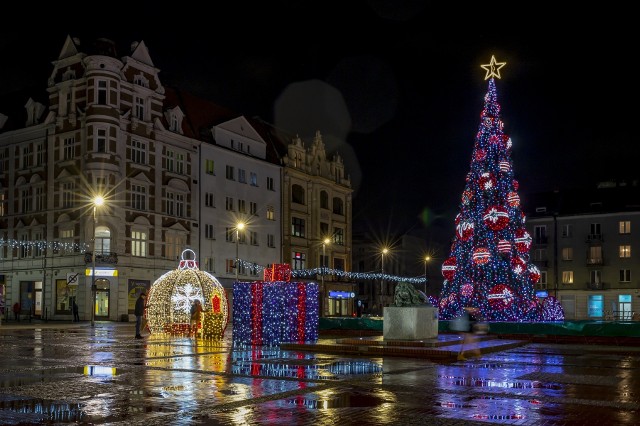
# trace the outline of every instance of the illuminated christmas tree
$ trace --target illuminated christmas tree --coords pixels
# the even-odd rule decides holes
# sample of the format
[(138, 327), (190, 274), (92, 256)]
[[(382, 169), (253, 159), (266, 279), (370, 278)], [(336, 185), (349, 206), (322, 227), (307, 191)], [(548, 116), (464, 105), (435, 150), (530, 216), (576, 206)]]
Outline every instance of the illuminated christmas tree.
[(540, 277), (539, 269), (530, 262), (529, 252), (532, 240), (525, 227), (525, 217), (520, 205), (518, 181), (514, 177), (511, 155), (512, 140), (503, 131), (504, 124), (501, 119), (494, 77), (500, 79), (500, 70), (506, 63), (498, 63), (492, 55), (491, 64), (483, 65), (489, 83), (472, 154), (470, 170), (466, 177), (466, 185), (462, 194), (459, 212), (455, 219), (455, 233), (449, 257), (443, 262), (442, 272), (445, 279), (439, 302), (439, 319), (447, 320), (460, 316), (467, 307), (474, 309), (481, 318), (490, 321), (534, 321), (563, 319), (562, 310), (555, 300), (548, 299), (542, 303), (538, 301), (533, 287)]

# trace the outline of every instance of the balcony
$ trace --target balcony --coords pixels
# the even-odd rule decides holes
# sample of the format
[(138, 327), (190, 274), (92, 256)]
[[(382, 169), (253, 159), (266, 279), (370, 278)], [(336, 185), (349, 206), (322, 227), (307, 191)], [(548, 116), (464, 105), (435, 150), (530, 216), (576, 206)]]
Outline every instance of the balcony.
[(587, 282), (586, 285), (587, 289), (590, 290), (604, 290), (605, 284), (602, 282)]
[(603, 258), (587, 258), (586, 261), (587, 266), (599, 266), (604, 265), (604, 263)]
[[(117, 253), (113, 252), (103, 252), (101, 253), (97, 253), (95, 259), (96, 265), (116, 265), (118, 262), (118, 258)], [(84, 260), (86, 264), (91, 264), (93, 260), (92, 258), (93, 254), (92, 252), (84, 252)]]
[(544, 245), (548, 244), (548, 237), (546, 236), (537, 236), (533, 238), (533, 243), (537, 245)]
[(591, 234), (587, 235), (587, 242), (590, 243), (596, 242), (600, 243), (603, 242), (602, 234)]
[(536, 266), (546, 268), (549, 266), (549, 260), (535, 260), (534, 258), (533, 262)]

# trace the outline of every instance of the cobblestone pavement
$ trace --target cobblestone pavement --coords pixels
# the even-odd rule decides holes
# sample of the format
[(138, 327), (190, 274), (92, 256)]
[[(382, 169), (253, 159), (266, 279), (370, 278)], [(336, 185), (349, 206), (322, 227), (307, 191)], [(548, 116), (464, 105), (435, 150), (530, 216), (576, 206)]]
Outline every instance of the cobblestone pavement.
[(0, 325), (0, 425), (52, 424), (153, 425), (463, 425), (505, 424), (510, 425), (640, 425), (640, 348), (585, 345), (530, 344), (463, 360), (432, 361), (418, 358), (350, 356), (268, 348), (233, 348), (230, 328), (221, 343), (157, 335), (134, 340), (134, 324), (97, 322), (94, 328), (87, 323), (63, 324)]

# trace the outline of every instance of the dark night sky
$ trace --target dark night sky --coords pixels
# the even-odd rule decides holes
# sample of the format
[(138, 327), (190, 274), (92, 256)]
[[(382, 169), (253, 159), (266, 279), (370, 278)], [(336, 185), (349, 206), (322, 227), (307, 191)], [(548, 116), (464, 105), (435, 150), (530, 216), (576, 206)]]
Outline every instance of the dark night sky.
[[(164, 84), (177, 86), (251, 117), (257, 116), (308, 141), (320, 129), (330, 150), (337, 149), (347, 165), (355, 188), (354, 219), (369, 226), (376, 234), (401, 233), (409, 229), (426, 231), (427, 239), (445, 240), (453, 237), (453, 218), (457, 212), (487, 86), (481, 66), (493, 56), (507, 63), (496, 86), (506, 132), (512, 138), (514, 169), (525, 207), (528, 193), (570, 187), (613, 177), (635, 177), (639, 155), (631, 149), (637, 138), (634, 123), (638, 96), (636, 27), (631, 10), (614, 2), (605, 6), (556, 9), (557, 2), (493, 2), (466, 5), (459, 2), (373, 1), (292, 2), (181, 3), (182, 12), (151, 2), (130, 3), (115, 16), (111, 13), (80, 10), (80, 18), (71, 14), (73, 4), (65, 3), (66, 10), (39, 11), (40, 18), (21, 19), (18, 12), (0, 32), (0, 94), (34, 83), (46, 84), (52, 61), (57, 58), (67, 34), (87, 42), (101, 36), (125, 45), (144, 39)], [(423, 211), (431, 212), (425, 224)]]

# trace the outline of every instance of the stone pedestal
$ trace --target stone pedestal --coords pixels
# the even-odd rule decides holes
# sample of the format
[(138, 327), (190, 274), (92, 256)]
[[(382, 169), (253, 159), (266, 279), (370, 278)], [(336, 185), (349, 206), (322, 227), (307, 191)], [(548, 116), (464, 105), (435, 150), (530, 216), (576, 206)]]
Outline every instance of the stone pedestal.
[(438, 335), (438, 308), (431, 306), (399, 307), (392, 306), (383, 308), (383, 336), (384, 340), (414, 340), (436, 338)]

